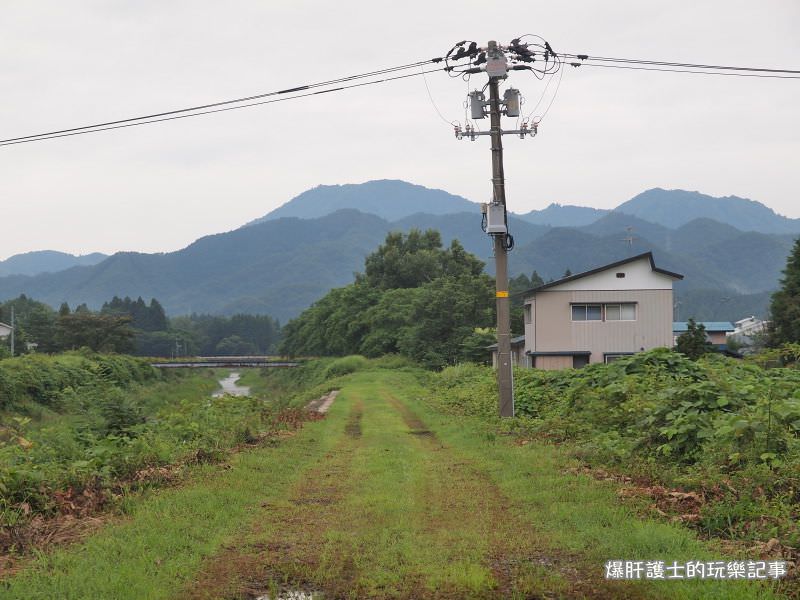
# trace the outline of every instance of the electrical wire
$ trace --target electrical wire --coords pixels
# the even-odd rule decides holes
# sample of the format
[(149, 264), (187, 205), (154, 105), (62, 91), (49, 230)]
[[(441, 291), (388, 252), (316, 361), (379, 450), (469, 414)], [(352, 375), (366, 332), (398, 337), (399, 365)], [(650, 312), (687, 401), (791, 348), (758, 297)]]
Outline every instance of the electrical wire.
[(12, 141), (0, 140), (0, 146), (4, 146), (35, 142), (45, 140), (86, 134), (150, 124), (193, 117), (203, 115), (280, 102), (329, 93), (360, 87), (393, 81), (441, 71), (445, 69), (436, 69), (431, 71), (418, 72), (369, 81), (312, 92), (279, 98), (204, 111), (136, 122), (128, 122), (123, 124), (91, 129), (87, 128), (79, 131), (70, 130), (66, 133), (58, 133), (54, 135), (41, 134), (41, 137), (29, 136), (25, 138), (16, 138)]
[(40, 138), (88, 129), (103, 128), (109, 126), (178, 114), (197, 111), (215, 107), (241, 103), (257, 99), (279, 95), (288, 94), (336, 84), (390, 73), (418, 67), (442, 61), (442, 58), (434, 58), (404, 65), (318, 82), (275, 91), (268, 92), (235, 99), (222, 101), (186, 108), (178, 109), (112, 121), (52, 131), (0, 140), (0, 146), (12, 142), (34, 138)]
[(777, 73), (800, 75), (800, 70), (770, 68), (712, 65), (649, 60), (592, 56), (584, 54), (576, 54), (564, 53), (560, 56), (570, 59), (589, 60), (603, 62), (610, 62), (631, 63), (643, 65), (678, 67), (697, 69), (726, 70), (754, 72)]
[(428, 84), (426, 76), (425, 77), (424, 67), (420, 67), (422, 73), (423, 79), (427, 93), (429, 99), (434, 109), (438, 115), (440, 119), (451, 126), (461, 125), (457, 120), (448, 121), (443, 115), (435, 102)]
[(753, 73), (731, 73), (727, 72), (683, 69), (664, 68), (643, 66), (635, 66), (615, 64), (597, 64), (589, 62), (583, 62), (579, 63), (567, 63), (575, 67), (581, 67), (585, 66), (590, 67), (611, 68), (631, 70), (653, 71), (698, 74), (704, 75), (727, 76), (777, 79), (800, 79), (800, 76), (759, 74)]

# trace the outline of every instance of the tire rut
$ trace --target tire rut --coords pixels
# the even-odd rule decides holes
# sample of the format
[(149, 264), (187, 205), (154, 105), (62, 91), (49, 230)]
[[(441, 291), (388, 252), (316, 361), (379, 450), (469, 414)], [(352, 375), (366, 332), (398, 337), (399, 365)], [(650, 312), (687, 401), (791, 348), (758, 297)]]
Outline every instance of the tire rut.
[[(360, 401), (353, 404), (340, 441), (313, 467), (297, 480), (286, 502), (262, 503), (260, 513), (245, 541), (231, 544), (206, 559), (197, 577), (182, 597), (187, 600), (212, 599), (252, 599), (275, 591), (312, 589), (311, 575), (321, 562), (319, 551), (323, 548), (327, 529), (338, 524), (338, 506), (354, 483), (347, 477), (359, 443), (363, 405)], [(342, 584), (347, 586), (348, 576), (344, 571), (341, 575)]]
[[(399, 412), (410, 433), (436, 453), (440, 469), (430, 474), (423, 493), (426, 500), (424, 528), (428, 530), (465, 526), (464, 515), (471, 520), (478, 518), (482, 521), (477, 526), (485, 531), (490, 544), (484, 563), (491, 571), (497, 583), (495, 597), (550, 598), (645, 598), (641, 590), (593, 576), (587, 577), (584, 573), (592, 568), (580, 555), (556, 549), (546, 548), (534, 526), (520, 515), (520, 511), (484, 471), (479, 469), (467, 459), (456, 457), (423, 420), (397, 398), (388, 395), (388, 402)], [(552, 592), (534, 593), (529, 591), (549, 573), (557, 573), (566, 585), (562, 588), (554, 580)], [(450, 494), (451, 489), (458, 489), (458, 494)], [(583, 573), (576, 567), (582, 567)]]

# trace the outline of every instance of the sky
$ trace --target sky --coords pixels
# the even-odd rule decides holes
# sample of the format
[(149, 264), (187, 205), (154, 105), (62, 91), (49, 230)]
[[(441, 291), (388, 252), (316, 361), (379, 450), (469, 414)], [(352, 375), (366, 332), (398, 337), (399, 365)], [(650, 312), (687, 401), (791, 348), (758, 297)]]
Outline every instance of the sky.
[[(800, 4), (795, 0), (654, 0), (493, 3), (482, 2), (250, 1), (169, 0), (146, 3), (134, 0), (5, 2), (0, 2), (0, 138), (20, 136), (251, 95), (441, 56), (460, 39), (507, 41), (524, 33), (540, 34), (559, 52), (681, 62), (800, 69)], [(447, 120), (463, 120), (467, 83), (436, 72), (426, 76), (433, 104), (421, 77), (292, 101), (151, 125), (0, 148), (0, 259), (26, 251), (52, 249), (78, 254), (121, 251), (164, 252), (180, 249), (201, 236), (234, 229), (317, 185), (354, 183), (390, 177), (444, 190), (481, 202), (491, 194), (489, 140), (457, 141)], [(800, 218), (797, 190), (800, 177), (800, 81), (583, 68), (568, 68), (535, 139), (504, 138), (508, 207), (517, 214), (544, 208), (552, 202), (611, 208), (651, 187), (695, 190), (715, 196), (737, 195), (762, 202), (781, 214)], [(546, 85), (527, 73), (513, 73), (507, 83), (521, 89), (530, 110)]]

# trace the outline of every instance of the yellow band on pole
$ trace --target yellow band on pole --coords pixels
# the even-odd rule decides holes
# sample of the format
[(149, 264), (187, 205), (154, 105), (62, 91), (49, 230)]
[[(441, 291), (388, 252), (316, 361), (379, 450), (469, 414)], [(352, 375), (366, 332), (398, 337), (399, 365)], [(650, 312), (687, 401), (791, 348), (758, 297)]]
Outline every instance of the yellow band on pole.
[(505, 298), (509, 297), (509, 292), (507, 291), (497, 291), (496, 293), (496, 297), (499, 298)]

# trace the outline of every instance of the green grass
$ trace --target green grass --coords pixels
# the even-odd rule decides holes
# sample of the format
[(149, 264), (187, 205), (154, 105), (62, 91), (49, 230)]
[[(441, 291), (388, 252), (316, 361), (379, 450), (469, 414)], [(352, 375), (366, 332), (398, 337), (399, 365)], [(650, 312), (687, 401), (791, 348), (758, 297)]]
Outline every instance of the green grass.
[(342, 391), (325, 420), (306, 424), (295, 436), (280, 438), (275, 447), (259, 448), (234, 456), (229, 469), (203, 466), (179, 489), (161, 490), (130, 499), (130, 515), (82, 543), (41, 557), (24, 572), (6, 582), (0, 598), (57, 598), (72, 599), (241, 598), (279, 589), (321, 590), (329, 597), (360, 598), (566, 597), (773, 598), (769, 587), (737, 582), (680, 581), (661, 584), (605, 582), (603, 564), (608, 559), (655, 560), (721, 559), (686, 528), (637, 517), (634, 509), (619, 502), (614, 485), (563, 472), (574, 464), (563, 449), (533, 442), (520, 447), (512, 437), (499, 434), (496, 420), (443, 414), (427, 400), (429, 374), (405, 367), (401, 370), (363, 369), (337, 380)]

